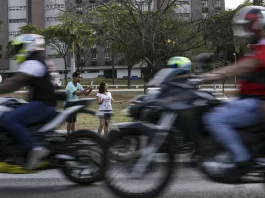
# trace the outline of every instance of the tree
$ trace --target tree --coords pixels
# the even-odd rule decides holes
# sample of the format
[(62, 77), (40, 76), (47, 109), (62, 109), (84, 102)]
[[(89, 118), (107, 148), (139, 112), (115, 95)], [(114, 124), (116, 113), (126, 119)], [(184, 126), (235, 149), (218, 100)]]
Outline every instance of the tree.
[(67, 65), (68, 67), (67, 61), (69, 49), (69, 46), (67, 42), (64, 41), (68, 39), (68, 35), (66, 34), (65, 33), (61, 25), (57, 25), (55, 26), (50, 26), (42, 31), (42, 33), (45, 37), (47, 46), (48, 46), (55, 50), (59, 56), (59, 57), (63, 59), (64, 63), (65, 85), (66, 83), (67, 85)]
[[(144, 81), (147, 82), (159, 68), (163, 67), (168, 59), (173, 56), (185, 54), (187, 52), (205, 45), (204, 33), (203, 29), (199, 28), (201, 21), (192, 22), (188, 20), (184, 20), (174, 16), (175, 1), (163, 1), (158, 5), (156, 10), (151, 9), (152, 5), (152, 1), (147, 1), (147, 5), (148, 9), (144, 9), (143, 4), (139, 3), (134, 4), (131, 0), (120, 1), (119, 5), (111, 2), (97, 8), (97, 12), (96, 14), (97, 18), (96, 22), (108, 23), (108, 34), (115, 38), (115, 42), (119, 42), (125, 46), (127, 46), (128, 52), (132, 48), (132, 53), (136, 52), (135, 47), (131, 47), (133, 43), (138, 43), (138, 49), (141, 53), (140, 57), (136, 56), (138, 60), (144, 60), (147, 65), (144, 72)], [(125, 38), (130, 38), (132, 42), (128, 42)]]
[(253, 3), (251, 4), (259, 6), (264, 6), (264, 4), (263, 0), (253, 0)]
[(232, 54), (235, 52), (239, 54), (243, 54), (247, 49), (247, 45), (245, 41), (245, 40), (239, 38), (234, 36), (232, 25), (232, 21), (234, 16), (237, 11), (243, 7), (252, 4), (248, 1), (245, 1), (244, 4), (238, 6), (236, 9), (223, 11), (217, 11), (207, 19), (203, 25), (203, 27), (206, 31), (206, 33), (207, 41), (210, 47), (211, 51), (215, 53), (216, 54), (218, 54), (218, 49), (222, 48), (227, 50), (228, 54), (228, 60), (233, 61), (233, 58), (234, 59)]
[(78, 14), (75, 14), (67, 12), (63, 12), (59, 17), (59, 18), (62, 23), (63, 24), (57, 25), (60, 27), (62, 35), (64, 35), (63, 42), (66, 43), (71, 53), (70, 58), (71, 56), (71, 63), (72, 65), (76, 63), (77, 63), (77, 70), (81, 70), (81, 58), (86, 59), (87, 55), (90, 51), (92, 46), (96, 44), (95, 43), (94, 30), (91, 28), (89, 20), (83, 16)]
[(27, 25), (19, 27), (19, 34), (42, 34), (42, 30), (37, 27), (36, 25), (32, 24), (27, 24)]

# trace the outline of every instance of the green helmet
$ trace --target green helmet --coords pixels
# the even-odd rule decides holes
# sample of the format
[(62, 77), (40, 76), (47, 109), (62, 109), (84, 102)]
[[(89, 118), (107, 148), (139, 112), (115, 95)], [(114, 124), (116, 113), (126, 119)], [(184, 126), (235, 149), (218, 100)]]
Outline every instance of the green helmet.
[(19, 35), (14, 38), (11, 43), (12, 47), (12, 55), (14, 56), (14, 60), (18, 63), (22, 63), (36, 51), (46, 50), (45, 49), (45, 41), (43, 36), (36, 34), (21, 34), (23, 35)]
[(186, 70), (190, 70), (191, 68), (191, 62), (189, 58), (185, 57), (176, 56), (171, 58), (167, 61), (167, 67), (172, 68), (178, 68), (182, 67), (182, 69)]

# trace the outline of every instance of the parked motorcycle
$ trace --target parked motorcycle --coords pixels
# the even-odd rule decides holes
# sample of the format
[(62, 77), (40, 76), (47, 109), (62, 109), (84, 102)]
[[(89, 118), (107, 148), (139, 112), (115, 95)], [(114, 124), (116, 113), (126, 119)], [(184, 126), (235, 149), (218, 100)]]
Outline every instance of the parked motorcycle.
[[(120, 197), (135, 198), (148, 198), (157, 196), (164, 190), (172, 178), (174, 172), (177, 168), (177, 163), (174, 164), (174, 155), (178, 149), (183, 153), (188, 152), (192, 149), (199, 162), (207, 159), (220, 154), (224, 154), (218, 160), (229, 160), (229, 156), (223, 148), (217, 144), (204, 128), (201, 118), (203, 114), (218, 105), (222, 105), (222, 101), (217, 100), (212, 93), (198, 89), (197, 85), (201, 83), (201, 80), (195, 76), (182, 78), (178, 76), (180, 74), (172, 69), (163, 69), (155, 81), (159, 88), (156, 93), (146, 97), (141, 104), (141, 111), (139, 121), (128, 123), (120, 123), (115, 126), (121, 130), (110, 140), (110, 146), (121, 139), (130, 136), (137, 136), (145, 140), (138, 151), (127, 157), (127, 160), (123, 162), (114, 162), (108, 159), (107, 166), (105, 170), (105, 180), (110, 190)], [(235, 183), (248, 182), (264, 182), (265, 164), (265, 132), (265, 126), (263, 122), (257, 125), (237, 129), (252, 155), (256, 160), (250, 168), (248, 172), (241, 175), (234, 175), (221, 180), (208, 172), (204, 172), (210, 179), (220, 182)], [(186, 149), (188, 144), (190, 149)]]

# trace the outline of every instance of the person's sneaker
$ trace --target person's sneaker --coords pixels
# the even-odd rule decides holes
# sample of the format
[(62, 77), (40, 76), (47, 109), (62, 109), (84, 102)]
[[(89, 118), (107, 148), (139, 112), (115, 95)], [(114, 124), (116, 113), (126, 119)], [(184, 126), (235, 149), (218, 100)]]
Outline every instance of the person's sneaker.
[(216, 180), (218, 180), (222, 182), (238, 182), (241, 180), (241, 176), (242, 176), (248, 172), (251, 165), (252, 165), (252, 161), (251, 160), (244, 162), (237, 163), (233, 162), (210, 160), (208, 160), (201, 163), (201, 167), (204, 172), (208, 174), (207, 175)]
[(49, 155), (50, 151), (47, 149), (43, 147), (39, 147), (35, 149), (34, 149), (29, 152), (28, 158), (26, 166), (26, 169), (31, 170), (36, 168), (40, 163), (43, 158)]

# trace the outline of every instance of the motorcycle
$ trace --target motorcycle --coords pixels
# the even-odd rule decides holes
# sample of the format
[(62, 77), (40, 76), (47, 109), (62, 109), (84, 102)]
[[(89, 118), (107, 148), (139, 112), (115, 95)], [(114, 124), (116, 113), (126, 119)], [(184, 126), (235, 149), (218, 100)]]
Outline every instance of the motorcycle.
[[(93, 98), (86, 98), (73, 101), (67, 101), (65, 110), (58, 111), (53, 115), (41, 122), (28, 125), (27, 128), (37, 143), (49, 149), (50, 153), (35, 170), (26, 170), (24, 169), (26, 158), (28, 153), (24, 146), (19, 143), (14, 136), (10, 133), (2, 126), (0, 126), (0, 147), (1, 151), (0, 158), (0, 166), (1, 172), (14, 173), (34, 173), (53, 168), (60, 169), (67, 179), (75, 183), (84, 185), (101, 180), (102, 180), (103, 176), (101, 168), (103, 166), (106, 150), (106, 144), (104, 140), (91, 130), (78, 130), (69, 135), (63, 134), (56, 131), (65, 121), (71, 114), (80, 113), (86, 113), (96, 115), (96, 112), (86, 109), (95, 99)], [(5, 114), (26, 103), (24, 100), (15, 98), (1, 97), (0, 100), (0, 121), (5, 115)], [(57, 100), (65, 102), (66, 96), (64, 92), (57, 92)]]
[[(130, 156), (127, 156), (127, 160), (123, 162), (112, 162), (109, 157), (105, 169), (105, 180), (110, 190), (120, 197), (136, 198), (149, 198), (157, 196), (165, 189), (172, 178), (174, 172), (177, 168), (178, 163), (174, 163), (176, 150), (180, 150), (184, 153), (193, 150), (198, 162), (202, 162), (214, 156), (219, 156), (219, 160), (229, 160), (229, 154), (210, 136), (204, 127), (201, 118), (204, 113), (224, 102), (216, 99), (212, 93), (198, 89), (201, 80), (195, 76), (182, 78), (178, 75), (180, 74), (173, 69), (162, 69), (158, 75), (161, 77), (154, 81), (159, 87), (155, 94), (147, 96), (145, 101), (140, 102), (141, 106), (140, 121), (128, 123), (120, 123), (115, 126), (121, 130), (110, 140), (110, 146), (122, 138), (129, 136), (137, 136), (146, 140), (141, 148)], [(215, 181), (225, 183), (240, 183), (245, 182), (250, 183), (261, 182), (265, 182), (264, 174), (265, 172), (265, 126), (263, 122), (257, 125), (237, 129), (242, 138), (255, 160), (247, 172), (220, 179), (209, 172), (203, 170), (207, 177)], [(113, 176), (113, 172), (119, 175)], [(190, 149), (186, 149), (188, 144)], [(153, 178), (148, 178), (150, 174)]]

